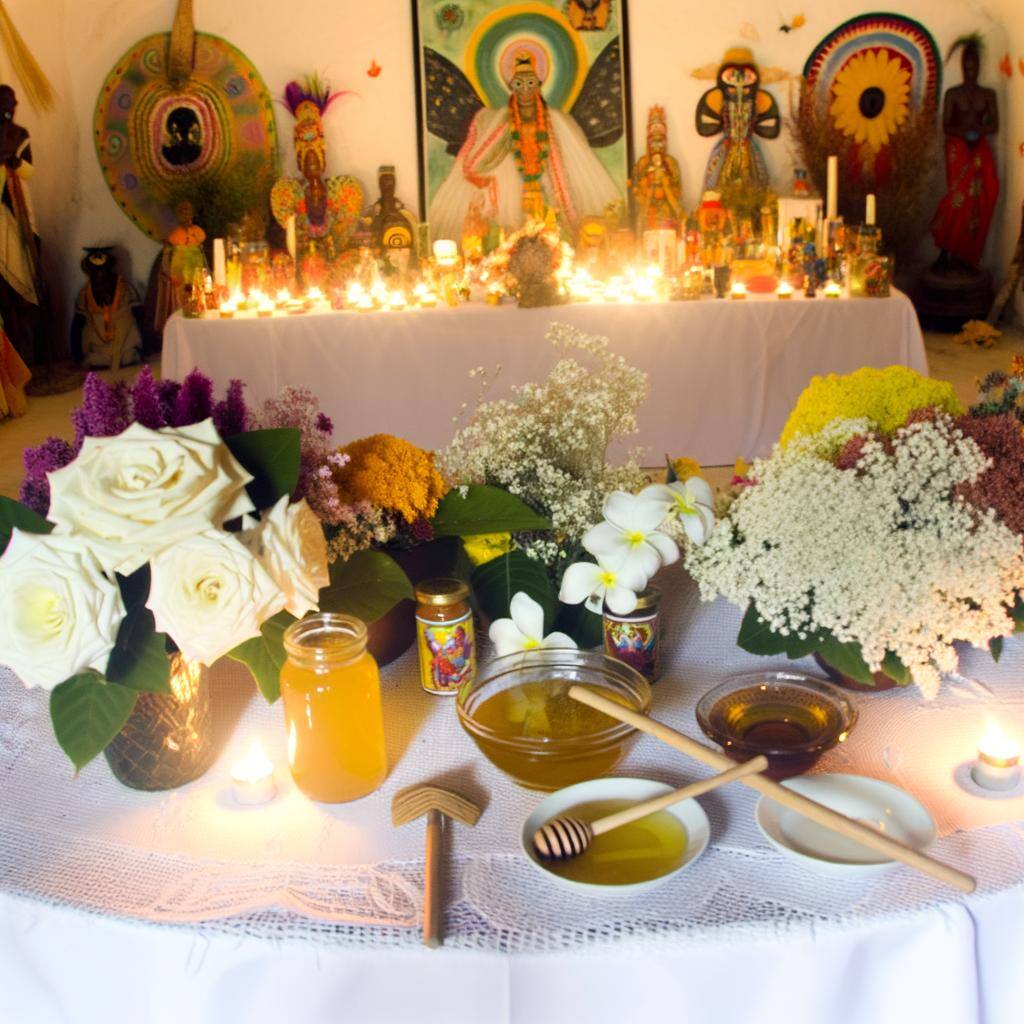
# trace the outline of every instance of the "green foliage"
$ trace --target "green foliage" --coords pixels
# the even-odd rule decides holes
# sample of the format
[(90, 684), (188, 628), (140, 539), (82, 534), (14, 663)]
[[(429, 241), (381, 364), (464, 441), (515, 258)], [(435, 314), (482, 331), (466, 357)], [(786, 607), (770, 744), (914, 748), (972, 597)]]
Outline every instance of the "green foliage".
[(73, 677), (56, 687), (51, 693), (50, 710), (55, 734), (60, 745), (78, 771), (105, 749), (126, 723), (134, 707), (137, 697), (136, 691), (120, 685), (106, 682), (97, 673), (87, 672)]
[(553, 629), (571, 636), (582, 650), (603, 645), (603, 616), (589, 610), (585, 603), (577, 605), (569, 605), (558, 603)]
[(475, 485), (467, 487), (465, 498), (459, 489), (451, 490), (441, 502), (432, 524), (435, 536), (469, 536), (481, 534), (551, 530), (551, 522), (535, 512), (519, 498), (502, 489), (489, 486)]
[(28, 533), (45, 534), (51, 532), (53, 526), (28, 507), (15, 500), (5, 496), (0, 496), (0, 555), (5, 551), (11, 537), (13, 529), (17, 528)]
[(523, 592), (538, 602), (544, 611), (545, 631), (549, 630), (555, 617), (556, 599), (551, 580), (543, 564), (530, 558), (520, 550), (514, 550), (476, 568), (471, 579), (472, 588), (480, 610), (492, 621), (510, 616), (510, 601), (517, 592)]
[(297, 486), (300, 469), (300, 432), (293, 428), (276, 428), (248, 432), (225, 439), (225, 443), (239, 462), (254, 478), (246, 489), (257, 509), (271, 508), (283, 495), (290, 495)]
[(260, 636), (247, 640), (228, 653), (229, 657), (247, 666), (252, 673), (263, 696), (270, 703), (276, 702), (280, 695), (280, 671), (286, 659), (283, 642), (284, 632), (296, 619), (287, 612), (281, 612), (262, 624)]
[(150, 586), (150, 570), (147, 564), (129, 577), (117, 577), (127, 614), (120, 625), (117, 638), (107, 666), (106, 676), (109, 681), (132, 689), (157, 693), (170, 693), (170, 667), (167, 652), (167, 637), (156, 631), (154, 616), (145, 606)]
[(413, 598), (413, 589), (404, 571), (389, 555), (377, 550), (365, 550), (354, 554), (346, 561), (337, 561), (330, 566), (330, 584), (320, 593), (320, 607), (322, 611), (352, 615), (369, 624), (376, 621), (388, 612), (401, 600)]

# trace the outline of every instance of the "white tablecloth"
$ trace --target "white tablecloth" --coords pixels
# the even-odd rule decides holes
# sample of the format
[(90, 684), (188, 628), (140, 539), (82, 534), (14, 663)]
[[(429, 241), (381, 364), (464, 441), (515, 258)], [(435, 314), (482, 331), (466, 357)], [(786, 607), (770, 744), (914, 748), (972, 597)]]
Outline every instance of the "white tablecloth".
[[(769, 848), (753, 823), (754, 793), (734, 786), (701, 799), (712, 822), (712, 846), (688, 871), (640, 898), (580, 899), (552, 886), (517, 852), (517, 830), (540, 796), (518, 788), (483, 760), (458, 726), (451, 702), (421, 693), (411, 656), (385, 671), (385, 712), (392, 771), (380, 793), (350, 806), (328, 807), (305, 801), (287, 778), (281, 711), (252, 698), (252, 684), (233, 668), (219, 679), (219, 710), (234, 726), (223, 756), (205, 778), (177, 792), (145, 795), (120, 788), (101, 759), (75, 777), (49, 733), (45, 694), (25, 691), (8, 672), (0, 677), (0, 1022), (106, 1024), (112, 1021), (274, 1024), (282, 1020), (469, 1024), (640, 1021), (881, 1024), (904, 1019), (940, 1024), (1019, 1024), (1024, 988), (1018, 957), (1024, 941), (1024, 801), (983, 801), (960, 793), (951, 780), (956, 766), (970, 756), (988, 714), (1019, 735), (1024, 728), (1024, 648), (1014, 642), (998, 665), (970, 651), (938, 701), (924, 706), (913, 690), (857, 697), (862, 718), (849, 739), (818, 767), (891, 779), (916, 791), (939, 821), (936, 855), (977, 875), (980, 891), (966, 899), (907, 868), (857, 882), (817, 876)], [(682, 573), (670, 569), (666, 584), (667, 672), (655, 690), (655, 716), (697, 736), (692, 710), (701, 692), (733, 671), (768, 665), (733, 647), (739, 615), (726, 605), (701, 606)], [(390, 798), (400, 788), (433, 778), (487, 804), (476, 829), (455, 828), (448, 837), (452, 874), (447, 947), (434, 953), (421, 949), (416, 926), (422, 871), (422, 827), (390, 828)], [(239, 809), (230, 798), (229, 767), (255, 733), (278, 763), (279, 798), (264, 808)], [(620, 771), (682, 784), (707, 770), (643, 737)]]
[(349, 312), (227, 320), (171, 318), (164, 333), (163, 376), (179, 378), (198, 365), (221, 389), (235, 376), (247, 381), (249, 396), (260, 402), (289, 384), (309, 385), (334, 421), (339, 442), (381, 431), (407, 437), (428, 448), (444, 447), (454, 434), (453, 420), (479, 390), (467, 371), (480, 365), (489, 371), (502, 366), (493, 395), (503, 394), (509, 385), (542, 379), (556, 357), (543, 336), (554, 319), (610, 338), (613, 349), (649, 375), (650, 395), (639, 416), (640, 434), (633, 442), (648, 449), (653, 465), (667, 453), (686, 454), (707, 465), (731, 464), (735, 458), (766, 454), (776, 440), (795, 401), (813, 375), (900, 364), (927, 373), (927, 361), (917, 316), (906, 296), (896, 292), (888, 299), (852, 300), (751, 298), (634, 305), (576, 305), (528, 310), (480, 305), (370, 314)]

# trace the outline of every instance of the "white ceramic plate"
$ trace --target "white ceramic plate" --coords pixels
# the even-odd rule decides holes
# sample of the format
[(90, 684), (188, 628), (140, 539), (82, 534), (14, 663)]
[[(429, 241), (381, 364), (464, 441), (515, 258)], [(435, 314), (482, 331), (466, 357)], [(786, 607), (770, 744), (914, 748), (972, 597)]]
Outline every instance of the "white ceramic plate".
[[(924, 850), (936, 837), (935, 823), (926, 808), (909, 793), (890, 783), (858, 775), (837, 773), (811, 775), (790, 779), (781, 784), (844, 815), (858, 820), (915, 849)], [(899, 863), (841, 836), (762, 796), (756, 807), (757, 823), (768, 840), (784, 853), (821, 873), (849, 876), (878, 874), (890, 870)]]
[(551, 881), (577, 892), (585, 892), (597, 895), (614, 895), (648, 890), (666, 882), (695, 861), (707, 847), (710, 835), (709, 823), (705, 813), (695, 799), (686, 800), (665, 809), (682, 823), (687, 832), (687, 847), (684, 861), (676, 870), (644, 882), (620, 885), (604, 885), (580, 882), (560, 876), (550, 871), (533, 850), (532, 837), (541, 825), (576, 806), (593, 801), (606, 800), (626, 800), (639, 803), (671, 791), (674, 787), (656, 781), (636, 778), (608, 777), (583, 782), (552, 793), (539, 804), (525, 822), (520, 836), (522, 848), (531, 863)]

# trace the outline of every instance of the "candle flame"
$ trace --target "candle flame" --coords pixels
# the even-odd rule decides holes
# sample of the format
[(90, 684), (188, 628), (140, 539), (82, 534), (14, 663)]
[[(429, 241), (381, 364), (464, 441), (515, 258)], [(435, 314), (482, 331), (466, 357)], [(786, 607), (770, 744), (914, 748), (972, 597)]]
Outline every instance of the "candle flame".
[(979, 753), (990, 760), (1015, 762), (1020, 756), (1020, 746), (1012, 737), (1008, 736), (994, 719), (989, 719), (986, 724), (986, 729), (978, 746)]
[(253, 738), (250, 742), (245, 755), (232, 769), (232, 777), (235, 781), (245, 783), (255, 783), (263, 780), (274, 774), (274, 766), (265, 753), (258, 739)]

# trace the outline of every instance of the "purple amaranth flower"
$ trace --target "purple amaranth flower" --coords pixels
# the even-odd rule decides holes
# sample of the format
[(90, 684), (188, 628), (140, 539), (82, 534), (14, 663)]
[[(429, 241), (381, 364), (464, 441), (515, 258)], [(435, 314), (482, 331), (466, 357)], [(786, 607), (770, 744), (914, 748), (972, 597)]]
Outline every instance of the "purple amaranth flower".
[(48, 512), (50, 500), (50, 491), (49, 482), (45, 478), (30, 478), (26, 477), (20, 486), (19, 497), (21, 503), (45, 518)]
[(213, 410), (213, 384), (210, 378), (201, 373), (198, 369), (194, 369), (185, 377), (175, 398), (171, 418), (171, 426), (178, 427), (198, 423), (210, 417)]
[(153, 377), (149, 367), (145, 366), (138, 376), (131, 392), (133, 414), (135, 421), (152, 430), (157, 430), (167, 426), (167, 419), (161, 398), (159, 386)]
[(321, 411), (318, 415), (316, 421), (316, 429), (329, 437), (334, 434), (334, 425), (332, 419), (325, 413)]
[(415, 541), (423, 543), (434, 540), (434, 533), (432, 525), (428, 520), (421, 516), (412, 523), (409, 527), (409, 535)]
[(76, 430), (75, 451), (79, 450), (85, 437), (104, 437), (118, 435), (129, 426), (132, 420), (127, 386), (124, 381), (119, 381), (112, 387), (107, 385), (98, 374), (90, 372), (83, 381), (83, 404), (72, 412), (72, 422)]
[(222, 437), (231, 437), (245, 432), (249, 429), (250, 415), (244, 397), (244, 382), (238, 379), (233, 379), (228, 386), (225, 399), (217, 403), (213, 410), (214, 425)]
[(172, 422), (175, 403), (181, 388), (181, 383), (170, 379), (157, 381), (157, 388), (164, 420), (168, 425)]
[(23, 454), (23, 462), (26, 474), (20, 489), (20, 500), (39, 514), (45, 517), (48, 511), (50, 499), (50, 491), (47, 474), (68, 465), (75, 457), (75, 450), (70, 443), (60, 438), (51, 436), (38, 446), (26, 449)]

